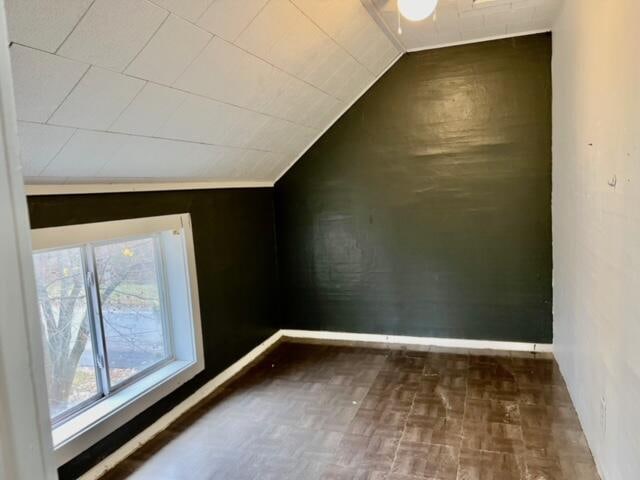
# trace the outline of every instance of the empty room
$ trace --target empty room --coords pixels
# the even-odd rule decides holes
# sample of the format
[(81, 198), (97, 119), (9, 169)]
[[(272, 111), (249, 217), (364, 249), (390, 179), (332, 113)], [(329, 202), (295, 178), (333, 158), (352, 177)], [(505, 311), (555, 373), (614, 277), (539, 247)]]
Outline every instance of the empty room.
[(9, 0), (0, 1), (0, 142), (0, 255), (0, 480), (640, 480), (640, 305), (634, 300), (640, 291), (640, 8), (638, 0)]

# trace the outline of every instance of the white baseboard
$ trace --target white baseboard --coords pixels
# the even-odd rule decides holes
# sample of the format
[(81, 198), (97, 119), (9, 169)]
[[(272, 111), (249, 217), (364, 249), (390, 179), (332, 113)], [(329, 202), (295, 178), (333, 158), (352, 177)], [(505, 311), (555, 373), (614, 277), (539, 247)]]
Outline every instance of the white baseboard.
[(355, 342), (382, 343), (412, 346), (433, 346), (468, 349), (510, 350), (515, 351), (538, 352), (552, 352), (552, 345), (518, 342), (454, 339), (430, 337), (419, 337), (373, 334), (283, 329), (275, 333), (240, 359), (211, 380), (189, 397), (125, 444), (81, 476), (78, 480), (96, 480), (164, 430), (173, 422), (218, 389), (222, 385), (239, 373), (282, 338), (303, 339), (332, 340)]
[(81, 476), (78, 480), (96, 480), (129, 456), (139, 448), (164, 430), (177, 419), (208, 396), (250, 364), (273, 345), (280, 340), (282, 333), (278, 331), (207, 383), (181, 403), (107, 457)]
[(424, 346), (433, 346), (453, 348), (495, 350), (504, 350), (524, 352), (534, 352), (547, 353), (552, 352), (552, 344), (541, 344), (521, 342), (478, 340), (459, 339), (430, 337), (422, 337), (376, 334), (353, 333), (324, 331), (292, 330), (286, 329), (281, 331), (283, 337), (305, 339), (332, 340), (355, 342), (364, 342)]

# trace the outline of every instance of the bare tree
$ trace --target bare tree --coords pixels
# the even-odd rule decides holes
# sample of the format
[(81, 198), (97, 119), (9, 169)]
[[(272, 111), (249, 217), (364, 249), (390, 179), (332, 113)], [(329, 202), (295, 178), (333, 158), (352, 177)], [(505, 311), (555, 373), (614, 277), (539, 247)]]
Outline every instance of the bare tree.
[[(81, 247), (39, 253), (34, 256), (39, 304), (44, 332), (46, 370), (51, 412), (53, 416), (97, 393), (97, 380), (90, 367), (83, 378), (78, 378), (80, 362), (91, 338), (90, 320), (88, 316), (88, 303)], [(149, 299), (130, 286), (149, 280), (149, 269), (153, 269), (153, 250), (149, 253), (143, 248), (137, 249), (139, 255), (135, 259), (132, 248), (115, 246), (97, 261), (101, 303), (113, 309), (134, 309), (149, 303), (157, 303), (157, 295)], [(133, 348), (145, 349), (145, 345), (140, 343), (136, 330), (129, 329), (124, 332), (113, 324), (110, 331), (122, 336)], [(126, 282), (130, 283), (128, 287), (122, 290)]]

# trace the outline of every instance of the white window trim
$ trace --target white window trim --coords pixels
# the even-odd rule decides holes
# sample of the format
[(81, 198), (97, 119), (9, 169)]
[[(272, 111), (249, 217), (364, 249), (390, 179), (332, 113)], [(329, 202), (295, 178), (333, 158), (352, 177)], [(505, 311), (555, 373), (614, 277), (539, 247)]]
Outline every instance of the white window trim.
[(204, 368), (202, 333), (192, 228), (189, 214), (172, 215), (38, 229), (32, 230), (32, 242), (34, 250), (68, 247), (90, 243), (181, 229), (184, 258), (179, 262), (167, 265), (170, 282), (186, 280), (186, 289), (182, 286), (179, 300), (172, 295), (171, 309), (172, 329), (190, 329), (193, 340), (175, 346), (175, 359), (109, 396), (102, 399), (68, 420), (54, 427), (52, 433), (56, 464), (63, 465), (135, 417), (193, 377)]

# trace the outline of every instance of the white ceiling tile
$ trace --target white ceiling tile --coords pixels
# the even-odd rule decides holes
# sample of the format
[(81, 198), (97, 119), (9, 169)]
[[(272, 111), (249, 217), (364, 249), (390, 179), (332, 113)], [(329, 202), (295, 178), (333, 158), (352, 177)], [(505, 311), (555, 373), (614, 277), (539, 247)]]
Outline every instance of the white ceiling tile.
[(206, 176), (211, 169), (218, 154), (216, 147), (201, 144), (143, 137), (127, 136), (124, 140), (122, 145), (104, 165), (97, 174), (97, 176), (117, 177), (145, 177), (149, 178), (176, 177), (182, 176), (189, 177), (199, 177)]
[(253, 132), (250, 138), (250, 146), (274, 152), (287, 153), (300, 153), (319, 133), (319, 131), (274, 118), (270, 118)]
[[(480, 29), (484, 27), (485, 23), (484, 18), (485, 20), (485, 15), (462, 15), (459, 19), (458, 25), (451, 29), (462, 31), (468, 31)], [(438, 31), (440, 33), (442, 32), (439, 28)]]
[(175, 83), (175, 87), (194, 93), (237, 105), (257, 109), (264, 108), (265, 104), (279, 86), (285, 74), (267, 63), (216, 36)]
[(151, 83), (147, 83), (142, 90), (122, 113), (110, 128), (111, 131), (140, 135), (153, 136), (164, 124), (172, 114), (186, 98), (187, 94), (178, 90)]
[(442, 45), (450, 43), (454, 43), (462, 41), (463, 39), (461, 32), (456, 30), (449, 31), (443, 32), (438, 32), (437, 39), (437, 44)]
[[(347, 57), (341, 57), (334, 60), (326, 65), (326, 69), (325, 74), (328, 76), (322, 86), (327, 90), (334, 93), (339, 98), (345, 100), (354, 99), (360, 95), (367, 88), (372, 84), (375, 78), (369, 71)], [(328, 67), (333, 62), (334, 68)]]
[(377, 25), (359, 0), (327, 0), (320, 2), (316, 0), (292, 0), (294, 4), (316, 23), (320, 28), (376, 75), (382, 72), (399, 53), (394, 45), (385, 34)]
[(513, 21), (513, 10), (506, 11), (484, 15), (484, 25), (487, 26), (500, 25), (504, 27)]
[(299, 146), (305, 144), (319, 132), (313, 129), (282, 120), (199, 97), (189, 96), (157, 134), (162, 137), (207, 143), (222, 146), (228, 146), (257, 149), (278, 152), (287, 152), (298, 151)]
[(548, 18), (544, 18), (534, 19), (529, 22), (529, 30), (531, 31), (546, 30), (550, 30), (553, 24), (554, 18), (550, 17)]
[(235, 155), (230, 155), (225, 152), (217, 161), (211, 175), (217, 179), (224, 180), (235, 180), (243, 178), (258, 181), (273, 181), (276, 173), (282, 169), (283, 164), (292, 160), (291, 155), (276, 153), (251, 150), (237, 150)]
[(61, 44), (91, 4), (92, 0), (5, 0), (5, 5), (7, 12), (7, 21), (10, 41), (33, 47), (53, 53)]
[(167, 11), (145, 0), (96, 0), (76, 28), (62, 45), (59, 51), (61, 55), (122, 72), (132, 59), (139, 53), (168, 15)]
[(152, 0), (153, 3), (170, 11), (175, 14), (184, 18), (192, 22), (196, 22), (204, 12), (212, 1), (213, 0)]
[(327, 55), (339, 56), (338, 47), (307, 18), (287, 0), (272, 0), (260, 13), (246, 30), (240, 36), (237, 43), (242, 47), (271, 62), (283, 69), (317, 85), (321, 84), (325, 80), (321, 67)]
[(14, 44), (10, 49), (17, 112), (18, 120), (45, 122), (65, 98), (88, 69), (87, 65), (29, 48)]
[(543, 4), (534, 8), (533, 20), (546, 19), (552, 19), (557, 13), (559, 9), (559, 4), (555, 2), (550, 2)]
[(94, 177), (122, 146), (127, 136), (102, 132), (98, 132), (78, 130), (71, 138), (56, 157), (52, 160), (42, 174), (48, 176)]
[(310, 104), (319, 109), (321, 103), (326, 103), (326, 108), (330, 108), (338, 101), (321, 91), (287, 74), (230, 43), (216, 37), (212, 41), (175, 84), (175, 87), (225, 102), (294, 121), (316, 126), (320, 120), (310, 108)]
[(285, 70), (342, 99), (348, 98), (354, 86), (344, 84), (344, 80), (368, 75), (373, 79), (373, 75), (334, 42), (293, 5), (287, 0), (271, 0), (238, 39), (237, 43), (244, 48), (265, 59)]
[(278, 157), (265, 159), (256, 166), (254, 170), (257, 177), (267, 179), (274, 181), (278, 179), (285, 170), (289, 168), (300, 155), (297, 153), (295, 154), (283, 154)]
[(501, 23), (497, 24), (481, 27), (483, 28), (464, 30), (462, 33), (462, 40), (469, 40), (482, 39), (506, 34), (506, 28), (507, 28), (505, 24)]
[(18, 132), (20, 147), (20, 157), (24, 176), (37, 176), (60, 151), (65, 144), (69, 139), (75, 130), (71, 128), (51, 126), (35, 123), (18, 122)]
[(269, 0), (214, 0), (202, 16), (197, 23), (207, 30), (221, 37), (230, 41), (235, 41), (240, 34), (251, 22)]
[(177, 110), (173, 113), (168, 121), (159, 131), (156, 136), (225, 146), (246, 147), (258, 148), (252, 140), (253, 133), (259, 130), (270, 117), (233, 106), (200, 97), (189, 95)]
[(163, 24), (146, 46), (126, 69), (127, 74), (171, 86), (179, 76), (186, 69), (212, 38), (212, 35), (196, 26), (172, 14)]
[(328, 119), (334, 118), (337, 111), (343, 106), (343, 102), (311, 86), (292, 77), (288, 77), (279, 82), (279, 87), (275, 93), (269, 100), (269, 104), (265, 107), (264, 111), (285, 119), (307, 126), (315, 128), (324, 128)]
[(106, 130), (118, 117), (131, 102), (144, 85), (144, 81), (132, 78), (97, 67), (92, 67), (87, 73), (50, 119), (50, 123), (58, 125), (100, 130)]

